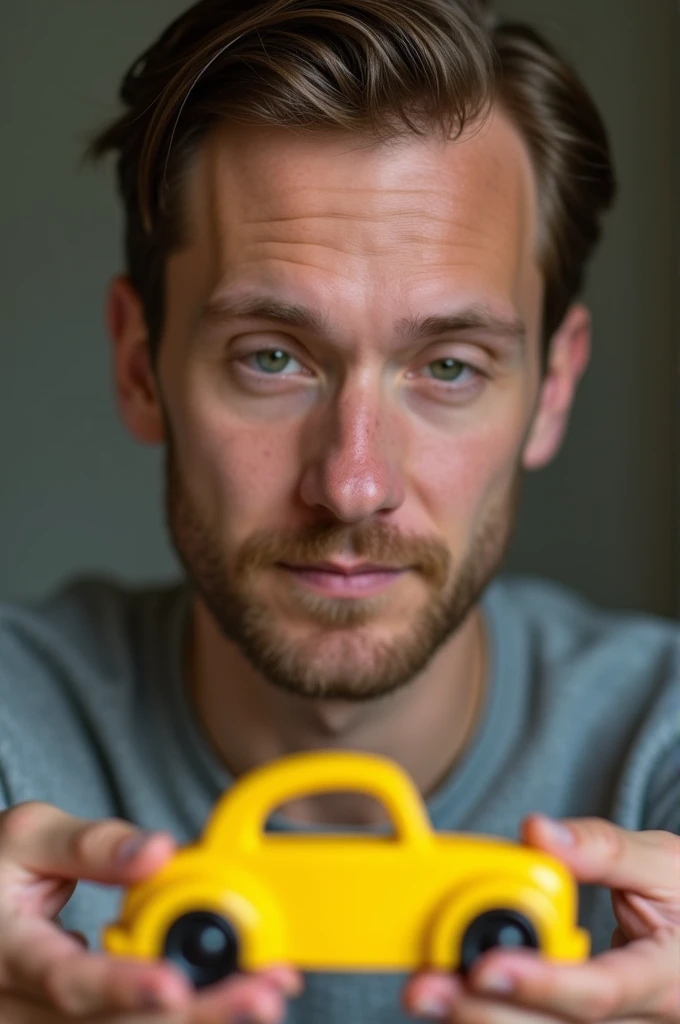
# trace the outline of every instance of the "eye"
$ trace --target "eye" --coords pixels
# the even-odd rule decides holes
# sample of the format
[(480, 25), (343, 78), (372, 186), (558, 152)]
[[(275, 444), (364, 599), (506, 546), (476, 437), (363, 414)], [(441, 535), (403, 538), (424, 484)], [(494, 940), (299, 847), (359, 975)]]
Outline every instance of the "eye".
[(294, 368), (291, 372), (298, 372), (302, 368), (293, 357), (283, 350), (275, 348), (259, 350), (244, 358), (244, 362), (252, 369), (258, 370), (270, 376), (283, 375), (282, 371), (289, 369), (292, 362)]
[(431, 376), (437, 381), (443, 383), (457, 383), (466, 373), (475, 376), (479, 376), (479, 371), (468, 364), (451, 357), (447, 357), (435, 360), (427, 364), (427, 369), (432, 369)]

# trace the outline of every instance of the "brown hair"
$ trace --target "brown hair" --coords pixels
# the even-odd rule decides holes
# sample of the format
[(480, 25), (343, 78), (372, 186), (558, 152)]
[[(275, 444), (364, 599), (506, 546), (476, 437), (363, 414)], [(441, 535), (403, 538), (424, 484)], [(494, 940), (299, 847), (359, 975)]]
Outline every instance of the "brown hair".
[(154, 355), (162, 333), (165, 297), (164, 278), (167, 255), (182, 243), (181, 201), (183, 177), (203, 139), (218, 123), (268, 123), (308, 131), (332, 128), (369, 133), (380, 139), (441, 131), (455, 138), (496, 101), (510, 113), (529, 147), (537, 179), (541, 217), (540, 260), (545, 276), (544, 338), (547, 343), (582, 286), (586, 261), (599, 237), (601, 213), (613, 202), (615, 184), (606, 131), (595, 105), (574, 72), (534, 30), (520, 24), (496, 24), (486, 0), (201, 0), (179, 17), (126, 73), (120, 94), (127, 110), (90, 144), (90, 157), (117, 151), (119, 184), (125, 207), (127, 270), (143, 302)]

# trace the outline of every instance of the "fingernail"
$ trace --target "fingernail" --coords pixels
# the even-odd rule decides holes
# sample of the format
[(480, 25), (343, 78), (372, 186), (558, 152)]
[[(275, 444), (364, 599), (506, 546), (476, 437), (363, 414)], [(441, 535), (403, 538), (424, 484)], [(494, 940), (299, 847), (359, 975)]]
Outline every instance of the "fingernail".
[(418, 1016), (433, 1020), (447, 1020), (452, 1011), (452, 1002), (443, 995), (429, 994), (418, 1001), (415, 1006), (415, 1010)]
[(129, 837), (121, 842), (116, 849), (116, 860), (123, 862), (127, 862), (133, 859), (147, 843), (153, 833), (145, 831)]
[(543, 818), (545, 829), (552, 841), (560, 845), (573, 845), (575, 841), (573, 833), (566, 825), (547, 817)]
[(508, 976), (497, 973), (489, 973), (480, 977), (475, 984), (475, 988), (480, 991), (488, 993), (501, 994), (507, 994), (513, 991), (515, 987), (514, 980)]

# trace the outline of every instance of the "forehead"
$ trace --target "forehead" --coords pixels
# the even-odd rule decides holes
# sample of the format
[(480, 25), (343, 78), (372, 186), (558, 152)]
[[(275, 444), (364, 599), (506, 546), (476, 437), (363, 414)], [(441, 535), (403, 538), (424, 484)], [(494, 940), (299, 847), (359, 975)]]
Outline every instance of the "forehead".
[(415, 304), (444, 292), (449, 300), (459, 292), (468, 301), (497, 302), (527, 317), (527, 295), (537, 285), (537, 199), (531, 162), (519, 133), (503, 114), (496, 111), (483, 123), (472, 126), (458, 141), (416, 136), (385, 144), (342, 133), (298, 133), (273, 127), (222, 127), (212, 135), (201, 151), (189, 178), (189, 247), (202, 266), (205, 290), (260, 286), (289, 293), (290, 298), (310, 299), (291, 292), (308, 287), (322, 289), (328, 299), (361, 304), (378, 295), (392, 303)]

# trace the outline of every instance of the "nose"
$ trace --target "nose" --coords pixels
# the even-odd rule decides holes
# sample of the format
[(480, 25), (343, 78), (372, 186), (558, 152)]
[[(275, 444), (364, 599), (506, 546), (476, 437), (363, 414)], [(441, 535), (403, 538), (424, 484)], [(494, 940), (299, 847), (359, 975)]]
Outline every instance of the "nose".
[(393, 511), (404, 502), (404, 481), (403, 472), (404, 444), (397, 411), (388, 409), (388, 400), (376, 384), (365, 381), (361, 383), (346, 381), (341, 393), (308, 422), (303, 442), (303, 467), (300, 483), (301, 500), (310, 508), (323, 508), (339, 521), (355, 524), (380, 512)]

